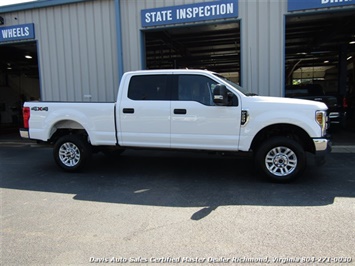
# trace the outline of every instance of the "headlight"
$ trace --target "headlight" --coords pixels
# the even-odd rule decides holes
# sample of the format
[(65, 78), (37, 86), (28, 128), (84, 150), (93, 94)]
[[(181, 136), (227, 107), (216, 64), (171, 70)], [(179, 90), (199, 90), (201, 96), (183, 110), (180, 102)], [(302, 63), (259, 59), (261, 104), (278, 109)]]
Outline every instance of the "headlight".
[(323, 137), (326, 133), (327, 121), (327, 115), (325, 111), (316, 111), (316, 113), (315, 118), (317, 122), (321, 128), (322, 135)]

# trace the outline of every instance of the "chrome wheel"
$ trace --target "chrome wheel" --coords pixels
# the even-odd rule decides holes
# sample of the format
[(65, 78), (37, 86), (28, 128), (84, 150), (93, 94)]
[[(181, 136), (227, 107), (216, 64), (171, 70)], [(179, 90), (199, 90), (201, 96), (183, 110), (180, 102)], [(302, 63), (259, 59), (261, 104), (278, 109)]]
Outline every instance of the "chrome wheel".
[(79, 148), (73, 143), (69, 142), (66, 142), (62, 144), (59, 149), (59, 159), (64, 166), (71, 167), (76, 166), (80, 161), (81, 153)]
[(267, 170), (274, 175), (277, 176), (281, 177), (290, 175), (297, 167), (297, 163), (298, 163), (297, 157), (294, 151), (287, 147), (281, 146), (272, 148), (266, 155), (265, 158), (265, 165)]
[(54, 146), (53, 153), (54, 158), (59, 167), (66, 171), (71, 172), (75, 172), (83, 169), (85, 165), (87, 165), (91, 158), (92, 152), (92, 148), (90, 144), (86, 141), (84, 136), (80, 135), (70, 134), (72, 135), (65, 135), (59, 138), (56, 142)]

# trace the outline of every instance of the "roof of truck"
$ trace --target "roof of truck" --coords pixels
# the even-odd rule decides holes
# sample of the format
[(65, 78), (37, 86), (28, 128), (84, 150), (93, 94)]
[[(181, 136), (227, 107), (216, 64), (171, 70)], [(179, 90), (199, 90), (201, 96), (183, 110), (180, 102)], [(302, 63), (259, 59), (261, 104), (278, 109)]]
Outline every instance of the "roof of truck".
[(195, 69), (158, 69), (154, 70), (144, 70), (130, 71), (125, 73), (136, 74), (171, 74), (176, 73), (174, 74), (183, 73), (214, 73), (212, 72), (207, 70)]

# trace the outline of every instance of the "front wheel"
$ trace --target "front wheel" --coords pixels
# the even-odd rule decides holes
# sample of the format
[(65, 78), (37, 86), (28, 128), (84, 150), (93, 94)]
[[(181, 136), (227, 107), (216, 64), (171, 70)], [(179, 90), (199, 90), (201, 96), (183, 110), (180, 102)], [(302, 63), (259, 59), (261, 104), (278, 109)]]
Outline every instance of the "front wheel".
[(256, 153), (255, 161), (260, 170), (270, 179), (274, 181), (281, 182), (288, 182), (293, 180), (301, 174), (304, 169), (306, 165), (306, 155), (304, 150), (300, 144), (293, 140), (285, 137), (275, 137), (268, 140), (260, 146)]
[(79, 171), (87, 164), (91, 157), (92, 153), (90, 144), (86, 141), (79, 135), (67, 135), (57, 139), (59, 140), (55, 143), (53, 152), (54, 158), (58, 166), (67, 171), (72, 172)]

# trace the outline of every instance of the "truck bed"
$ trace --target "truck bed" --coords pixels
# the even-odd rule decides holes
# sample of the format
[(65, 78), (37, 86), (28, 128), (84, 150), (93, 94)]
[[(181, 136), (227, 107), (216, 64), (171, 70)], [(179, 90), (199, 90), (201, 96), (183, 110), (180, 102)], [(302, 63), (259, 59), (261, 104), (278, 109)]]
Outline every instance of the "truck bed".
[[(30, 108), (31, 112), (30, 120), (31, 126), (28, 133), (30, 138), (45, 141), (49, 141), (52, 131), (61, 128), (68, 128), (68, 123), (71, 129), (84, 129), (89, 133), (90, 139), (90, 143), (93, 145), (116, 145), (115, 103), (94, 103), (72, 102), (26, 102), (26, 107)], [(55, 127), (51, 128), (54, 121)], [(62, 119), (68, 117), (67, 121)]]

